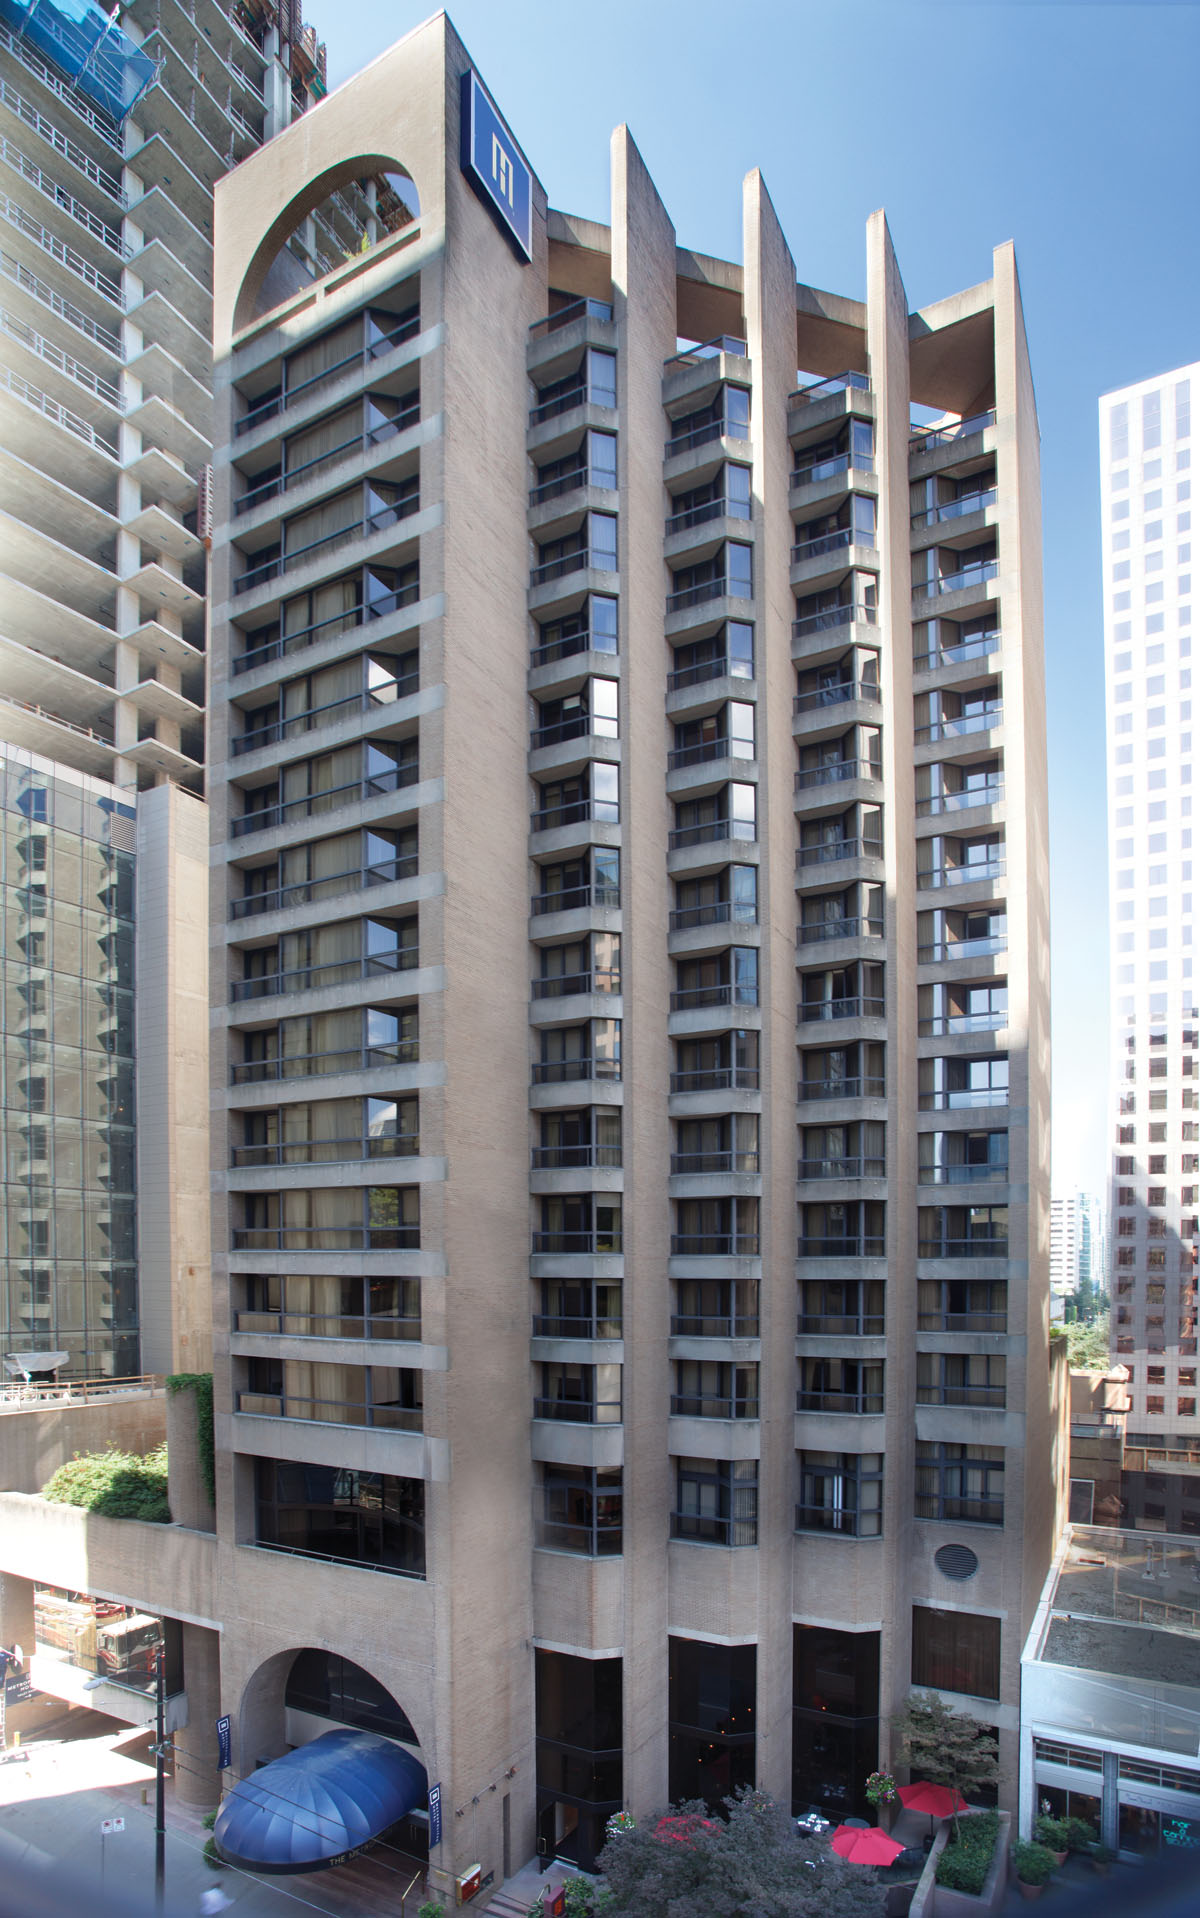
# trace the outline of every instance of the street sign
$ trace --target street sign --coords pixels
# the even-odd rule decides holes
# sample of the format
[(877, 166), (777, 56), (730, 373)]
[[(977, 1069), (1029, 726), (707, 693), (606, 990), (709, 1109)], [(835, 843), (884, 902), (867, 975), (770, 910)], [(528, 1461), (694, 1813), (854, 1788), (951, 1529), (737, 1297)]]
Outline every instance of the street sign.
[(101, 1820), (100, 1827), (101, 1835), (105, 1836), (123, 1832), (125, 1828), (125, 1820), (123, 1816), (112, 1817)]
[(428, 1792), (429, 1844), (431, 1850), (442, 1843), (441, 1782), (430, 1785)]
[(231, 1719), (227, 1714), (216, 1719), (216, 1730), (218, 1742), (217, 1770), (221, 1771), (231, 1768)]

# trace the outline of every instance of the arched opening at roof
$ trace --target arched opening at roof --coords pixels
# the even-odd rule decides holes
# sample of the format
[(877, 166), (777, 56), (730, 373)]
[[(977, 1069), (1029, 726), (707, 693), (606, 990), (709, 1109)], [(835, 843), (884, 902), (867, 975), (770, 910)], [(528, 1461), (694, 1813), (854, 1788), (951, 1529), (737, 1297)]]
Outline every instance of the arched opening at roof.
[(235, 328), (240, 330), (353, 258), (420, 220), (420, 197), (409, 170), (390, 155), (356, 155), (323, 172), (305, 186), (274, 221), (255, 252), (240, 289), (235, 315)]

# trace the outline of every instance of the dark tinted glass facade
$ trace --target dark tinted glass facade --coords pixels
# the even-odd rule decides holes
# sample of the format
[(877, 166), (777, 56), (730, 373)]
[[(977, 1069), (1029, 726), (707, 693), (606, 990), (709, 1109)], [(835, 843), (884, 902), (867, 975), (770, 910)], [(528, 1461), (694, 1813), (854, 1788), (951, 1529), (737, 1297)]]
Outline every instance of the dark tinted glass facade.
[(794, 1627), (793, 1662), (793, 1813), (801, 1816), (815, 1806), (837, 1821), (869, 1810), (863, 1798), (865, 1779), (878, 1763), (879, 1633), (855, 1633), (798, 1625)]
[(755, 1783), (755, 1695), (757, 1646), (716, 1646), (671, 1636), (669, 1674), (669, 1792), (672, 1803), (685, 1799), (704, 1799), (713, 1810), (721, 1810), (724, 1798), (743, 1786)]
[(538, 1649), (535, 1668), (539, 1852), (546, 1857), (561, 1856), (590, 1871), (603, 1844), (605, 1819), (623, 1805), (622, 1739), (622, 1660), (614, 1659), (592, 1660)]
[(371, 1565), (381, 1570), (424, 1577), (424, 1481), (334, 1467), (261, 1459), (256, 1461), (256, 1542), (300, 1554)]
[(7, 753), (0, 757), (0, 891), (3, 913), (3, 1064), (2, 1068), (3, 1286), (0, 1290), (0, 1335), (7, 1353), (66, 1352), (60, 1377), (129, 1376), (139, 1370), (136, 1280), (134, 1087), (134, 808), (108, 787)]

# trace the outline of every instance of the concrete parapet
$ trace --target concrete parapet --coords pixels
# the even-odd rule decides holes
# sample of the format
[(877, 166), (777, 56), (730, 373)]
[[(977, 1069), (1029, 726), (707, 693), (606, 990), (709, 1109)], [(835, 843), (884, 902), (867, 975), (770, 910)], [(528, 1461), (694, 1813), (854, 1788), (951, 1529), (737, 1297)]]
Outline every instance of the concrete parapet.
[(110, 1447), (143, 1456), (161, 1444), (168, 1433), (162, 1384), (126, 1396), (98, 1397), (87, 1403), (19, 1406), (0, 1413), (0, 1489), (29, 1493), (39, 1492), (58, 1468), (78, 1454), (102, 1451)]

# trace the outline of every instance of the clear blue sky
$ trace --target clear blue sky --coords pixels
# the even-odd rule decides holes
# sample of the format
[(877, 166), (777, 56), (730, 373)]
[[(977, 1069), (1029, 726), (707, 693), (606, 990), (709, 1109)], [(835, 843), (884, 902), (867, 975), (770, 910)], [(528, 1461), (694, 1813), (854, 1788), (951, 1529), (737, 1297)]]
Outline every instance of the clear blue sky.
[[(761, 166), (804, 280), (863, 298), (865, 218), (886, 206), (912, 308), (988, 277), (993, 244), (1016, 239), (1042, 427), (1053, 899), (1055, 1189), (1102, 1188), (1106, 1170), (1107, 954), (1103, 698), (1096, 456), (1098, 395), (1200, 356), (1200, 6), (1184, 0), (1123, 5), (1067, 0), (686, 0), (458, 0), (449, 13), (556, 207), (607, 221), (609, 132), (627, 121), (685, 244), (727, 259), (740, 257), (740, 179)], [(421, 0), (306, 0), (305, 15), (328, 44), (330, 86), (339, 84), (433, 10)]]

